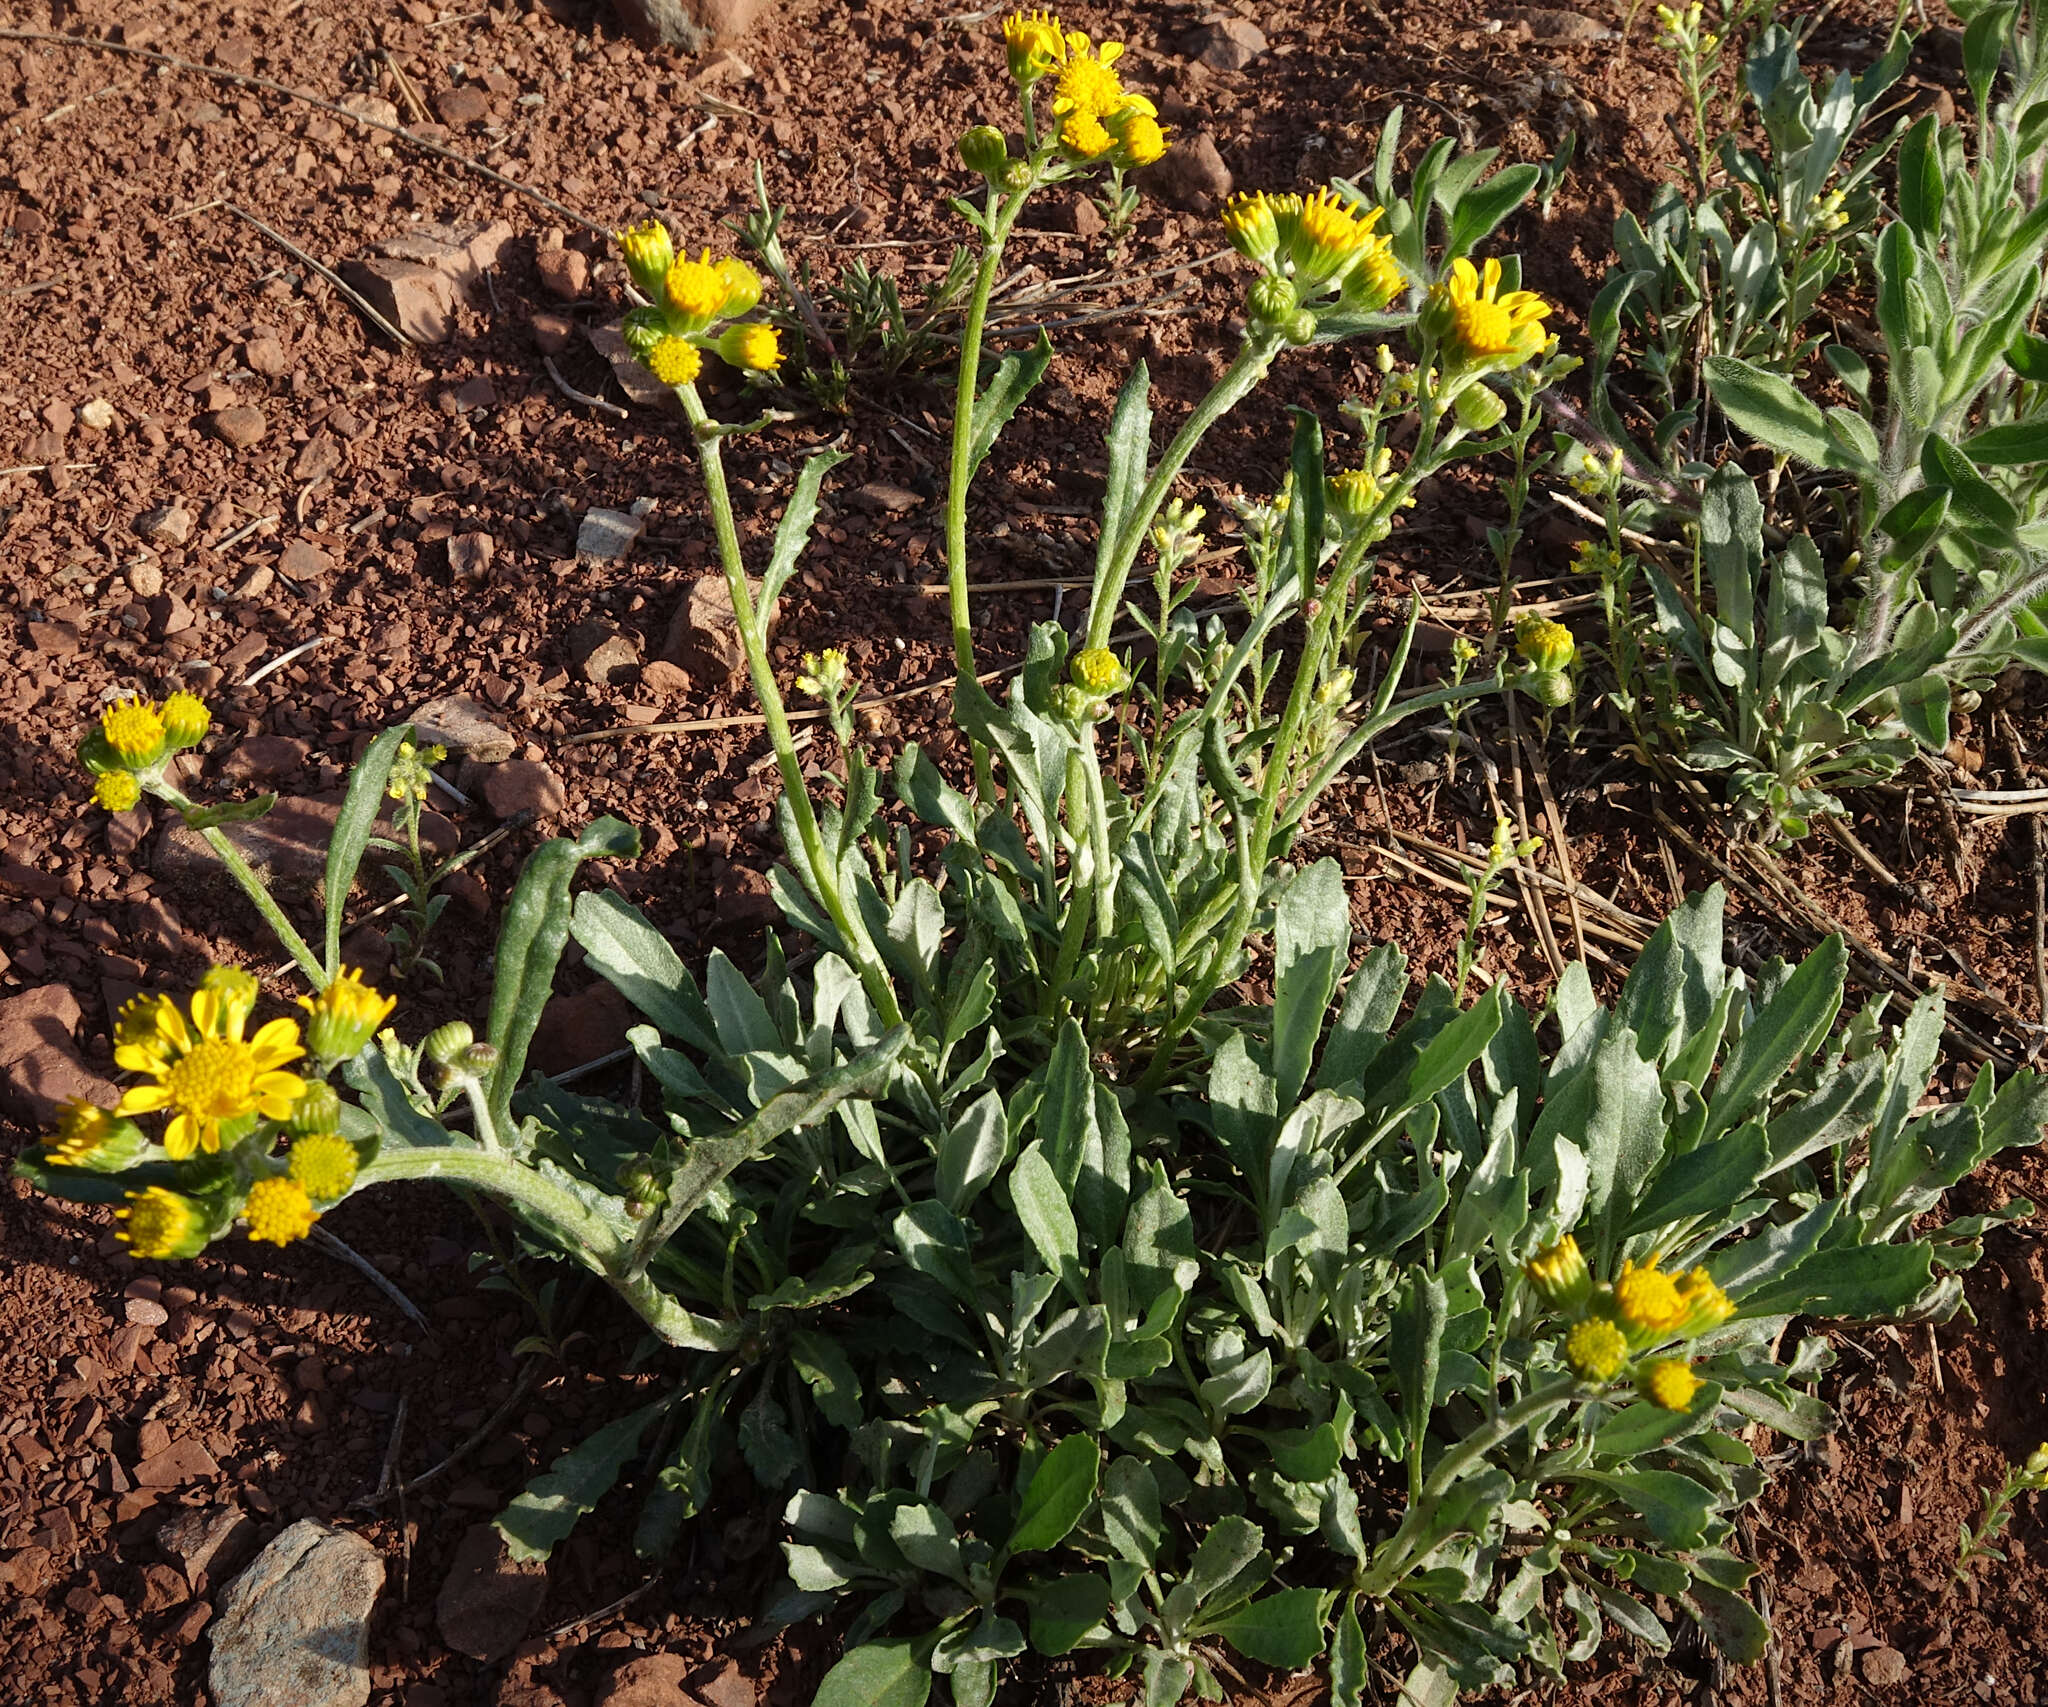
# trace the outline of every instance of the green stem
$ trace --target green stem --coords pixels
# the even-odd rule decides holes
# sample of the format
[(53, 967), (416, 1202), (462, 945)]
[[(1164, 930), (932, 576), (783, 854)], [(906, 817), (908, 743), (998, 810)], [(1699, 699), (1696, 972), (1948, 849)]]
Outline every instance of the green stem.
[(1149, 527), (1183, 466), (1208, 430), (1260, 382), (1283, 343), (1279, 334), (1268, 329), (1250, 332), (1230, 368), (1200, 402), (1169, 445), (1126, 518), (1114, 518), (1118, 531), (1116, 553), (1098, 569), (1091, 597), (1087, 648), (1108, 646), (1131, 570), (1146, 540)]
[(902, 1022), (895, 990), (866, 932), (847, 907), (840, 892), (836, 863), (828, 857), (803, 777), (745, 569), (722, 466), (721, 439), (693, 383), (675, 388), (694, 433), (699, 463), (734, 612), (747, 654), (752, 684), (771, 738), (787, 801), (796, 822), (811, 886), (853, 959), (869, 998), (888, 1027)]
[[(325, 988), (329, 979), (324, 965), (274, 899), (261, 877), (253, 870), (223, 831), (217, 827), (207, 827), (199, 833), (256, 907), (277, 938), (317, 992)], [(174, 794), (171, 801), (182, 810), (191, 808), (192, 803)]]

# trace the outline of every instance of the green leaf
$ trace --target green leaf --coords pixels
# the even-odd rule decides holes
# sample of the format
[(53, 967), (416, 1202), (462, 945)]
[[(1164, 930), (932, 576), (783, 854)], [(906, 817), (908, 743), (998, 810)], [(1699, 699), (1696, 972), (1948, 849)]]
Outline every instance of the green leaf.
[(585, 952), (586, 963), (622, 994), (662, 1032), (715, 1059), (723, 1055), (714, 1022), (687, 967), (669, 942), (647, 918), (614, 890), (588, 890), (576, 896), (570, 932)]
[(773, 612), (781, 591), (795, 572), (815, 521), (823, 479), (832, 469), (848, 459), (848, 452), (830, 448), (818, 451), (807, 458), (777, 528), (770, 559), (756, 604), (760, 622), (765, 630), (773, 625)]
[(1357, 1597), (1346, 1593), (1331, 1651), (1329, 1671), (1332, 1707), (1363, 1707), (1363, 1692), (1367, 1679), (1368, 1655), (1363, 1631), (1357, 1612)]
[(917, 1644), (903, 1638), (869, 1642), (846, 1653), (820, 1683), (810, 1707), (924, 1707), (929, 1698), (933, 1674), (928, 1664), (918, 1656)]
[(1937, 116), (1930, 111), (1917, 121), (1901, 143), (1897, 163), (1897, 203), (1900, 216), (1923, 242), (1931, 246), (1940, 243), (1945, 190)]
[(1133, 518), (1131, 513), (1143, 486), (1150, 460), (1149, 368), (1142, 359), (1134, 365), (1117, 397), (1106, 438), (1107, 470), (1098, 543), (1097, 574), (1099, 578), (1116, 559)]
[(1262, 1664), (1292, 1670), (1305, 1666), (1323, 1651), (1323, 1591), (1304, 1587), (1278, 1591), (1249, 1603), (1203, 1626), (1203, 1633), (1220, 1637), (1243, 1655)]
[(1642, 1518), (1652, 1535), (1666, 1547), (1684, 1550), (1703, 1544), (1705, 1527), (1714, 1516), (1718, 1503), (1714, 1494), (1701, 1484), (1675, 1472), (1655, 1470), (1634, 1470), (1602, 1473), (1583, 1473), (1577, 1478), (1609, 1489)]
[(1021, 1153), (1009, 1177), (1012, 1201), (1019, 1218), (1046, 1268), (1060, 1279), (1079, 1304), (1089, 1302), (1079, 1266), (1079, 1234), (1072, 1207), (1039, 1142), (1034, 1142)]
[(1436, 1395), (1444, 1332), (1448, 1317), (1448, 1294), (1443, 1278), (1417, 1269), (1410, 1272), (1391, 1319), (1390, 1347), (1392, 1371), (1400, 1392), (1402, 1413), (1411, 1452), (1417, 1449), (1427, 1430)]
[(1988, 428), (1963, 441), (1959, 448), (1971, 463), (1980, 466), (2020, 466), (2048, 461), (2048, 420), (2029, 420)]
[(864, 1423), (861, 1382), (842, 1343), (821, 1332), (805, 1329), (791, 1335), (789, 1350), (791, 1364), (810, 1389), (814, 1403), (827, 1421), (851, 1433)]
[(1100, 1504), (1100, 1520), (1111, 1545), (1120, 1556), (1142, 1569), (1151, 1570), (1157, 1562), (1166, 1539), (1155, 1472), (1142, 1458), (1121, 1455), (1110, 1462)]
[(276, 805), (275, 793), (264, 793), (244, 801), (187, 808), (179, 814), (186, 827), (196, 832), (229, 824), (251, 822), (269, 813)]
[(1901, 1315), (1932, 1282), (1932, 1249), (1927, 1244), (1867, 1245), (1820, 1250), (1774, 1281), (1748, 1291), (1739, 1300), (1738, 1317), (1749, 1318), (1796, 1314), (1829, 1317), (1879, 1319)]
[(1855, 469), (1827, 433), (1824, 412), (1782, 377), (1733, 356), (1713, 356), (1704, 363), (1707, 380), (1716, 402), (1736, 425), (1770, 449), (1819, 467)]
[(629, 858), (639, 853), (639, 832), (615, 818), (603, 816), (572, 841), (560, 838), (547, 842), (530, 857), (505, 909), (499, 933), (488, 1039), (500, 1054), (490, 1090), (491, 1113), (501, 1130), (509, 1128), (511, 1095), (522, 1076), (530, 1043), (550, 995), (555, 971), (569, 932), (570, 884), (582, 862), (590, 857)]
[(977, 1197), (998, 1174), (1009, 1154), (1009, 1132), (1001, 1095), (992, 1089), (956, 1116), (939, 1143), (933, 1186), (940, 1201), (956, 1215), (964, 1215)]
[(1769, 1144), (1762, 1126), (1751, 1122), (1732, 1134), (1710, 1142), (1678, 1158), (1660, 1171), (1621, 1231), (1625, 1238), (1697, 1216), (1718, 1214), (1749, 1195), (1765, 1167)]
[(387, 729), (374, 738), (355, 765), (328, 845), (323, 891), (325, 912), (324, 965), (329, 980), (339, 974), (342, 930), (350, 891), (384, 803), (389, 774), (399, 748), (412, 735), (412, 725), (406, 724)]
[(1042, 327), (1036, 343), (1030, 350), (1008, 354), (999, 362), (990, 382), (973, 404), (973, 427), (970, 446), (970, 475), (988, 455), (1001, 431), (1048, 369), (1055, 352)]
[(573, 1527), (608, 1492), (637, 1448), (645, 1429), (672, 1402), (666, 1396), (599, 1429), (575, 1447), (557, 1457), (548, 1471), (535, 1478), (494, 1521), (513, 1559), (524, 1561), (544, 1560)]
[(1074, 1573), (1034, 1586), (1023, 1592), (1030, 1609), (1029, 1626), (1031, 1646), (1043, 1655), (1056, 1656), (1070, 1652), (1107, 1616), (1113, 1591), (1107, 1578), (1097, 1573)]
[(1747, 1026), (1725, 1060), (1709, 1103), (1708, 1139), (1719, 1135), (1751, 1116), (1794, 1062), (1815, 1046), (1833, 1022), (1841, 1004), (1848, 953), (1840, 935), (1830, 935), (1801, 963)]
[(1492, 178), (1461, 195), (1450, 223), (1450, 231), (1443, 258), (1446, 265), (1455, 258), (1466, 256), (1489, 237), (1532, 193), (1542, 177), (1542, 168), (1529, 162), (1505, 167)]
[(1949, 743), (1949, 714), (1951, 695), (1948, 681), (1940, 675), (1931, 673), (1900, 685), (1894, 692), (1900, 717), (1910, 733), (1930, 752), (1942, 752)]
[(1011, 1554), (1046, 1550), (1056, 1545), (1069, 1533), (1094, 1500), (1101, 1468), (1101, 1452), (1092, 1436), (1077, 1434), (1067, 1437), (1041, 1460), (1023, 1494), (1016, 1525), (1006, 1545)]
[(1647, 1402), (1632, 1403), (1608, 1419), (1597, 1431), (1592, 1444), (1594, 1453), (1601, 1458), (1630, 1459), (1710, 1426), (1721, 1402), (1722, 1388), (1713, 1382), (1702, 1383), (1691, 1405), (1686, 1412), (1672, 1412)]
[(1280, 1104), (1292, 1104), (1306, 1080), (1336, 983), (1346, 963), (1351, 936), (1349, 908), (1341, 867), (1327, 857), (1294, 876), (1275, 906), (1274, 941), (1273, 1069)]
[(1718, 1651), (1738, 1664), (1753, 1664), (1764, 1657), (1771, 1633), (1768, 1624), (1745, 1597), (1711, 1583), (1697, 1581), (1684, 1601)]

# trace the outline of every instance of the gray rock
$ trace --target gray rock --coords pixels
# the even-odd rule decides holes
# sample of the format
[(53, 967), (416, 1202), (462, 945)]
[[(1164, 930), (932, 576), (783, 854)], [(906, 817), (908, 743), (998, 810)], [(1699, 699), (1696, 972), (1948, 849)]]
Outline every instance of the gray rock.
[(1219, 14), (1208, 18), (1182, 41), (1182, 52), (1215, 69), (1230, 71), (1243, 69), (1268, 50), (1267, 38), (1257, 26), (1244, 19)]
[(645, 530), (648, 516), (654, 507), (653, 499), (641, 498), (627, 512), (596, 507), (587, 512), (578, 528), (577, 555), (588, 562), (620, 562), (626, 558)]
[(1219, 154), (1213, 135), (1200, 130), (1173, 143), (1161, 160), (1139, 173), (1139, 182), (1146, 192), (1183, 211), (1206, 212), (1229, 196), (1233, 187), (1233, 176)]
[(1565, 10), (1529, 8), (1514, 15), (1522, 35), (1534, 42), (1578, 43), (1611, 39), (1616, 32), (1580, 12)]
[[(257, 1535), (257, 1524), (238, 1508), (227, 1504), (183, 1509), (157, 1531), (156, 1544), (180, 1565), (193, 1588), (200, 1593), (208, 1576), (234, 1567), (247, 1554)], [(149, 1300), (128, 1300), (131, 1307)]]
[(460, 301), (481, 299), (483, 271), (495, 265), (513, 230), (509, 222), (499, 221), (486, 225), (424, 225), (383, 240), (341, 269), (343, 277), (408, 338), (421, 343), (441, 343), (457, 330), (456, 308)]
[(208, 1680), (217, 1707), (363, 1707), (369, 1698), (368, 1623), (386, 1573), (380, 1554), (364, 1539), (306, 1518), (286, 1529), (221, 1593), (210, 1629), (212, 1648)]
[[(688, 672), (693, 681), (724, 691), (737, 691), (747, 680), (748, 662), (730, 595), (723, 573), (703, 573), (689, 583), (664, 638), (662, 658)], [(750, 588), (758, 597), (760, 582), (750, 577)]]
[(447, 554), (451, 574), (457, 582), (481, 582), (487, 577), (494, 557), (495, 543), (491, 535), (482, 531), (452, 535), (447, 542)]
[(748, 33), (761, 9), (763, 0), (614, 0), (614, 9), (622, 22), (644, 45), (671, 45), (693, 54), (734, 43)]
[(137, 518), (134, 529), (140, 537), (161, 543), (181, 545), (189, 541), (194, 525), (193, 514), (179, 504), (154, 507)]
[(510, 758), (517, 745), (514, 735), (479, 702), (467, 695), (450, 695), (430, 701), (412, 712), (415, 740), (422, 745), (439, 744), (452, 755), (470, 758), (485, 764), (498, 763)]

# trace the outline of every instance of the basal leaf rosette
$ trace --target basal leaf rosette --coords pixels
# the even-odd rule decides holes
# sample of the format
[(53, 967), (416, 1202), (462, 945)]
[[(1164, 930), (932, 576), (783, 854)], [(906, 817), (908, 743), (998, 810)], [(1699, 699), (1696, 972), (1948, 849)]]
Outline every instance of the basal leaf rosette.
[(1627, 1379), (1641, 1396), (1666, 1411), (1688, 1411), (1702, 1383), (1683, 1352), (1686, 1344), (1726, 1322), (1734, 1314), (1733, 1302), (1702, 1266), (1677, 1275), (1660, 1269), (1654, 1256), (1642, 1266), (1626, 1259), (1612, 1281), (1595, 1282), (1575, 1238), (1568, 1234), (1524, 1263), (1523, 1276), (1540, 1301), (1564, 1320), (1563, 1359), (1574, 1375), (1590, 1386), (1608, 1388)]
[(54, 1195), (117, 1203), (118, 1236), (138, 1258), (165, 1259), (193, 1256), (240, 1221), (251, 1239), (283, 1245), (305, 1237), (324, 1211), (348, 1196), (375, 1149), (340, 1132), (341, 1100), (322, 1075), (360, 1052), (395, 1004), (346, 968), (319, 996), (304, 998), (306, 1024), (285, 1016), (251, 1028), (259, 987), (256, 978), (236, 968), (215, 967), (182, 1002), (165, 995), (136, 996), (119, 1010), (114, 1025), (115, 1063), (135, 1079), (112, 1110), (80, 1098), (66, 1105), (38, 1151), (24, 1157), (17, 1170)]
[(636, 358), (663, 384), (678, 388), (696, 383), (707, 351), (747, 374), (774, 375), (783, 360), (778, 331), (768, 324), (744, 320), (760, 303), (764, 288), (759, 274), (733, 255), (715, 257), (707, 246), (696, 259), (677, 255), (665, 226), (652, 219), (614, 234), (636, 286), (650, 301), (628, 313), (621, 332)]

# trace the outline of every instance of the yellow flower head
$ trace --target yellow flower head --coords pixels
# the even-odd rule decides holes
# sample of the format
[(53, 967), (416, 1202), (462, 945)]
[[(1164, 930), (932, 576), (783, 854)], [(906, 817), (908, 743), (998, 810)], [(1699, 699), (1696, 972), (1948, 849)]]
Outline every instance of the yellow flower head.
[(1540, 1251), (1524, 1265), (1524, 1273), (1534, 1291), (1552, 1308), (1576, 1309), (1591, 1295), (1591, 1279), (1583, 1253), (1572, 1235), (1567, 1233), (1562, 1239)]
[(184, 749), (197, 745), (210, 730), (211, 720), (209, 708), (199, 697), (187, 691), (180, 690), (171, 694), (165, 702), (161, 714), (169, 743), (173, 748)]
[(168, 1047), (163, 1043), (159, 1021), (159, 1011), (171, 1005), (169, 998), (159, 995), (138, 995), (123, 1004), (116, 1016), (112, 1034), (118, 1062), (122, 1048), (141, 1049), (162, 1053)]
[(242, 1211), (249, 1238), (282, 1246), (305, 1237), (319, 1218), (303, 1186), (288, 1178), (271, 1177), (259, 1180), (251, 1186)]
[(1349, 312), (1376, 313), (1382, 310), (1407, 288), (1408, 277), (1392, 253), (1392, 237), (1376, 233), (1368, 238), (1346, 275), (1342, 297), (1343, 305)]
[(1725, 1291), (1714, 1282), (1704, 1267), (1695, 1267), (1677, 1282), (1678, 1296), (1687, 1313), (1680, 1331), (1689, 1338), (1705, 1333), (1727, 1321), (1734, 1313), (1735, 1305)]
[(646, 355), (645, 364), (661, 383), (674, 387), (693, 383), (702, 371), (702, 358), (696, 347), (682, 337), (668, 335), (658, 339)]
[(196, 988), (219, 997), (218, 1002), (209, 1006), (209, 1017), (216, 1030), (223, 1032), (232, 1025), (237, 1031), (253, 1011), (260, 992), (260, 983), (251, 973), (233, 966), (219, 965), (210, 968), (201, 978)]
[(678, 260), (667, 271), (662, 289), (669, 309), (687, 323), (687, 330), (698, 331), (709, 325), (723, 310), (730, 289), (728, 279), (712, 261), (710, 251), (706, 247), (698, 260)]
[(1575, 639), (1564, 625), (1536, 615), (1522, 617), (1515, 627), (1516, 652), (1537, 671), (1556, 672), (1569, 668), (1576, 655)]
[(798, 690), (822, 700), (832, 701), (844, 696), (851, 682), (849, 661), (842, 649), (826, 648), (820, 653), (807, 653), (802, 657), (800, 671), (795, 680)]
[(1629, 1352), (1628, 1340), (1614, 1324), (1601, 1317), (1586, 1317), (1573, 1326), (1566, 1338), (1565, 1351), (1567, 1364), (1580, 1379), (1591, 1382), (1611, 1381), (1626, 1363)]
[(747, 371), (775, 372), (783, 358), (777, 331), (774, 327), (758, 323), (741, 323), (728, 326), (718, 338), (717, 351), (721, 358), (731, 365)]
[(331, 1202), (346, 1196), (356, 1178), (359, 1160), (355, 1147), (339, 1133), (329, 1131), (304, 1134), (293, 1138), (287, 1158), (288, 1178), (302, 1188), (307, 1197), (317, 1202)]
[(1378, 476), (1370, 470), (1363, 468), (1339, 472), (1328, 480), (1328, 499), (1330, 508), (1343, 518), (1350, 520), (1361, 520), (1372, 514), (1384, 497), (1384, 488)]
[(2048, 1477), (2048, 1442), (2044, 1442), (2033, 1450), (2025, 1460), (2022, 1467), (2025, 1474), (2033, 1478)]
[(115, 1173), (139, 1158), (146, 1143), (133, 1123), (80, 1097), (64, 1104), (55, 1131), (43, 1141), (44, 1159), (54, 1165), (85, 1168)]
[(196, 1255), (207, 1243), (207, 1224), (198, 1204), (185, 1196), (154, 1185), (138, 1192), (127, 1193), (126, 1205), (114, 1212), (125, 1225), (115, 1234), (134, 1257), (145, 1259), (166, 1259)]
[[(306, 1081), (282, 1068), (303, 1055), (297, 1023), (289, 1019), (272, 1020), (245, 1042), (243, 1033), (247, 1012), (230, 994), (201, 988), (191, 996), (189, 1017), (167, 998), (158, 998), (150, 1015), (153, 1036), (116, 1044), (115, 1063), (156, 1082), (130, 1088), (116, 1111), (123, 1115), (173, 1111), (162, 1142), (173, 1158), (183, 1160), (199, 1150), (218, 1152), (221, 1124), (253, 1114), (281, 1120), (288, 1116)], [(116, 1033), (140, 1031), (140, 1016), (130, 1025), (126, 1007)]]
[(1348, 273), (1361, 257), (1384, 210), (1375, 206), (1358, 211), (1326, 185), (1304, 200), (1282, 225), (1297, 280), (1311, 287)]
[(166, 728), (159, 708), (144, 698), (124, 698), (107, 705), (101, 715), (101, 731), (108, 745), (125, 765), (136, 767), (151, 764), (162, 756), (167, 740)]
[(1291, 218), (1298, 210), (1301, 198), (1292, 195), (1274, 196), (1261, 192), (1238, 192), (1225, 202), (1219, 217), (1231, 246), (1263, 267), (1270, 267), (1275, 263), (1279, 244), (1279, 220), (1284, 216)]
[(738, 257), (728, 256), (717, 261), (716, 268), (727, 287), (720, 313), (729, 317), (744, 315), (758, 305), (763, 293), (763, 282), (758, 273)]
[(1619, 1277), (1612, 1283), (1615, 1312), (1632, 1340), (1639, 1344), (1667, 1338), (1676, 1333), (1685, 1322), (1690, 1309), (1673, 1278), (1655, 1268), (1654, 1261), (1642, 1267), (1625, 1260)]
[(1162, 158), (1167, 148), (1166, 132), (1151, 114), (1127, 107), (1121, 116), (1120, 133), (1121, 152), (1126, 163), (1135, 167), (1148, 166)]
[(1094, 49), (1087, 34), (1074, 30), (1066, 34), (1064, 56), (1058, 70), (1052, 111), (1060, 116), (1084, 112), (1103, 119), (1127, 105), (1127, 95), (1119, 77), (1111, 68), (1123, 51), (1123, 44), (1106, 42)]
[(141, 786), (133, 775), (125, 771), (106, 771), (95, 776), (93, 793), (96, 804), (110, 812), (124, 812), (134, 807), (141, 798)]
[(664, 280), (674, 259), (673, 242), (667, 229), (657, 220), (650, 218), (641, 224), (613, 233), (622, 250), (630, 274), (639, 290), (652, 300), (660, 300)]
[(1450, 277), (1431, 288), (1432, 303), (1450, 365), (1461, 367), (1515, 367), (1539, 354), (1547, 339), (1541, 323), (1552, 307), (1535, 293), (1519, 289), (1500, 296), (1501, 266), (1497, 259), (1487, 259), (1483, 273), (1462, 257), (1453, 263)]
[(1127, 668), (1115, 654), (1106, 648), (1087, 648), (1074, 656), (1069, 670), (1075, 683), (1089, 694), (1099, 698), (1120, 694), (1130, 686), (1132, 678)]
[(1060, 130), (1060, 141), (1063, 149), (1076, 160), (1093, 160), (1107, 154), (1115, 147), (1116, 141), (1097, 115), (1086, 111), (1077, 111), (1068, 115)]
[(1020, 87), (1029, 87), (1062, 63), (1066, 56), (1066, 37), (1056, 15), (1042, 10), (1014, 13), (1005, 18), (1002, 27), (1007, 50), (1010, 74)]
[(324, 1062), (335, 1063), (352, 1059), (368, 1042), (396, 1006), (396, 998), (383, 995), (363, 981), (359, 972), (345, 967), (318, 996), (299, 998), (299, 1004), (308, 1011), (307, 1041), (313, 1053)]
[(1702, 1383), (1689, 1364), (1682, 1359), (1661, 1358), (1652, 1360), (1638, 1371), (1636, 1381), (1638, 1391), (1654, 1405), (1671, 1412), (1684, 1412), (1689, 1410)]

